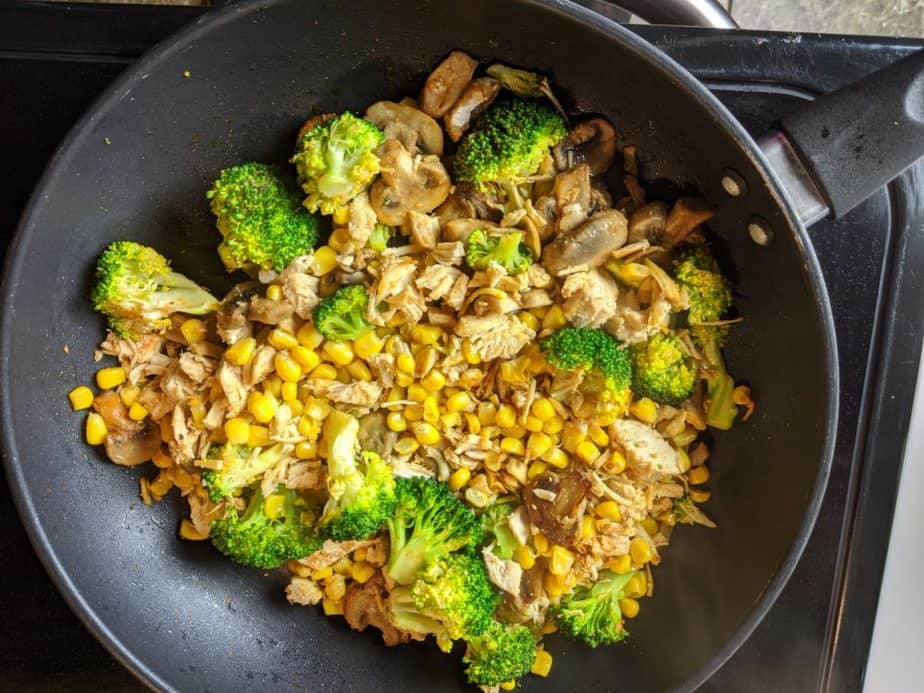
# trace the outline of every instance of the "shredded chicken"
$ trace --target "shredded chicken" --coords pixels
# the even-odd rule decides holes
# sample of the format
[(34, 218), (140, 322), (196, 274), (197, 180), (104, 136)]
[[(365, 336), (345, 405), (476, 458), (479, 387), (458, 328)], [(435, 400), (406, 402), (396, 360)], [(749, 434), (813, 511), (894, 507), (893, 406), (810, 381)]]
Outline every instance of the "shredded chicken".
[(508, 315), (465, 316), (460, 319), (456, 327), (455, 334), (461, 337), (470, 339), (474, 349), (485, 361), (498, 358), (509, 359), (519, 353), (535, 336), (535, 332), (515, 316)]
[(578, 327), (600, 327), (616, 313), (619, 293), (618, 283), (599, 269), (569, 274), (562, 285), (561, 294), (564, 299), (563, 312), (570, 322)]

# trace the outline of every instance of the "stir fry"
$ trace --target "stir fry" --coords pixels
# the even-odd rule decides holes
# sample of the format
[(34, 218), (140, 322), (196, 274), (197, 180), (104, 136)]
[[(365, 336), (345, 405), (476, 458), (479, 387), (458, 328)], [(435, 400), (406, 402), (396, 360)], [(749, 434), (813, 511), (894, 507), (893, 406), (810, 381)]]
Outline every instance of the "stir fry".
[(126, 240), (110, 244), (100, 256), (92, 302), (110, 326), (96, 356), (119, 361), (96, 372), (99, 394), (81, 386), (69, 393), (74, 409), (90, 409), (84, 436), (121, 466), (152, 462), (158, 471), (140, 479), (141, 498), (150, 505), (176, 488), (190, 508), (178, 531), (183, 540), (206, 541), (241, 567), (288, 570), (287, 600), (342, 617), (355, 630), (377, 629), (388, 646), (432, 637), (444, 652), (464, 640), (466, 679), (487, 691), (512, 689), (525, 674), (549, 675), (554, 647), (542, 638), (556, 631), (594, 647), (621, 642), (653, 588), (654, 572), (678, 523), (715, 527), (701, 506), (709, 500), (709, 449), (701, 434), (747, 419), (755, 409), (748, 389), (730, 376), (721, 349), (735, 322), (732, 287), (715, 258), (704, 227), (713, 210), (700, 199), (648, 200), (633, 146), (620, 143), (613, 125), (602, 117), (567, 117), (542, 76), (494, 63), (480, 76), (476, 60), (455, 51), (430, 74), (417, 98), (373, 103), (362, 113), (317, 114), (301, 126), (289, 167), (247, 162), (222, 170), (205, 196), (220, 235), (217, 252), (228, 270), (248, 276), (221, 300), (173, 268), (157, 250)]

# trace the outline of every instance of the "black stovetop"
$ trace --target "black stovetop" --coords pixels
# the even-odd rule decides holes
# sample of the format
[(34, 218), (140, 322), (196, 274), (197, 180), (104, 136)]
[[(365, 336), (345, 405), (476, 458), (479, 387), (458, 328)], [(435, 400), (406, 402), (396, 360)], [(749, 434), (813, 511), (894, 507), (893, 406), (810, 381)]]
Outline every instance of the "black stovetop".
[[(913, 393), (924, 318), (919, 268), (924, 267), (924, 165), (920, 164), (839, 222), (824, 222), (812, 228), (811, 237), (822, 266), (835, 315), (841, 371), (841, 415), (833, 471), (816, 528), (791, 581), (763, 623), (733, 658), (703, 688), (709, 691), (765, 691), (860, 690), (869, 646)], [(97, 94), (144, 49), (207, 10), (162, 7), (65, 5), (40, 2), (15, 2), (0, 8), (0, 147), (4, 160), (0, 206), (0, 254), (4, 253), (31, 188), (63, 135)], [(921, 46), (914, 41), (645, 27), (632, 27), (703, 79), (752, 133), (759, 133), (799, 102), (854, 79)], [(7, 493), (0, 493), (0, 604), (6, 636), (0, 648), (0, 689), (37, 691), (120, 691), (143, 689), (84, 629), (54, 588), (32, 550)]]

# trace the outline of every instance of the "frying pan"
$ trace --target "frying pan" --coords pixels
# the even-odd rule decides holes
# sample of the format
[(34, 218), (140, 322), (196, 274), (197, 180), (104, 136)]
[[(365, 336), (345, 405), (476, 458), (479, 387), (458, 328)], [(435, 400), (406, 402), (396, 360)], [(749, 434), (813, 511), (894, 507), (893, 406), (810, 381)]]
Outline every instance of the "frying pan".
[(461, 3), (356, 0), (276, 1), (233, 5), (206, 18), (160, 47), (123, 75), (81, 120), (52, 161), (27, 208), (6, 265), (0, 353), (0, 390), (7, 471), (24, 523), (48, 570), (76, 612), (121, 661), (151, 686), (166, 690), (464, 690), (460, 664), (428, 645), (385, 649), (372, 632), (357, 634), (314, 609), (290, 608), (282, 597), (283, 575), (236, 568), (205, 544), (179, 542), (174, 535), (181, 511), (178, 501), (147, 509), (136, 497), (137, 471), (118, 468), (84, 445), (64, 393), (92, 379), (92, 355), (104, 326), (87, 301), (94, 259), (107, 242), (127, 237), (157, 247), (173, 259), (176, 267), (219, 292), (229, 286), (214, 249), (217, 239), (202, 195), (219, 169), (242, 160), (285, 161), (298, 125), (310, 114), (353, 108), (417, 91), (424, 75), (452, 48), (550, 72), (572, 108), (608, 115), (622, 136), (644, 152), (643, 173), (656, 190), (696, 189), (720, 207), (711, 227), (722, 257), (734, 266), (738, 307), (745, 320), (734, 332), (726, 354), (734, 372), (748, 378), (760, 407), (752, 419), (715, 439), (709, 512), (718, 529), (679, 528), (656, 577), (657, 595), (645, 603), (625, 646), (591, 650), (552, 636), (547, 643), (557, 661), (549, 681), (528, 677), (525, 690), (650, 691), (696, 688), (745, 640), (781, 590), (808, 538), (828, 476), (837, 414), (837, 367), (831, 315), (821, 276), (802, 222), (832, 210), (843, 213), (923, 153), (924, 80), (920, 53), (855, 89), (819, 101), (765, 140), (770, 159), (705, 88), (675, 63), (619, 26), (571, 3), (551, 0), (471, 0)]

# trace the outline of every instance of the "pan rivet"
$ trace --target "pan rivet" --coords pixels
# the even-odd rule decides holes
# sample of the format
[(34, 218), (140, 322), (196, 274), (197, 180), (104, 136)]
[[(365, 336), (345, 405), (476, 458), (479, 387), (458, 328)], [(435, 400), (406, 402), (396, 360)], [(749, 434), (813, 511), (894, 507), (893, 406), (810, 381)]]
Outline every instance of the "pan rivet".
[(721, 180), (721, 185), (728, 195), (735, 197), (739, 197), (747, 193), (747, 185), (743, 178), (735, 170), (726, 167), (723, 171), (723, 176)]
[(753, 242), (760, 246), (767, 246), (773, 241), (773, 233), (765, 220), (759, 217), (753, 217), (748, 223), (747, 230)]

